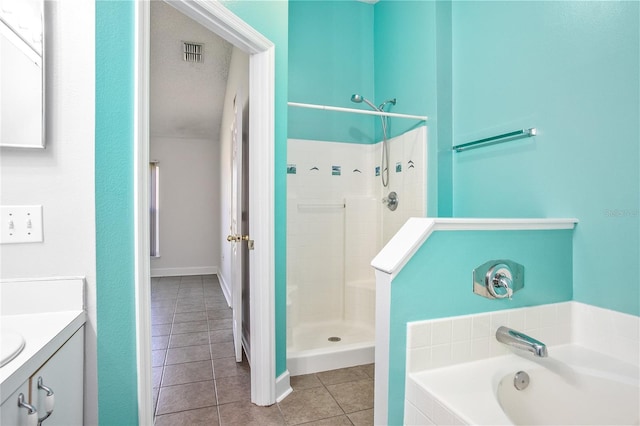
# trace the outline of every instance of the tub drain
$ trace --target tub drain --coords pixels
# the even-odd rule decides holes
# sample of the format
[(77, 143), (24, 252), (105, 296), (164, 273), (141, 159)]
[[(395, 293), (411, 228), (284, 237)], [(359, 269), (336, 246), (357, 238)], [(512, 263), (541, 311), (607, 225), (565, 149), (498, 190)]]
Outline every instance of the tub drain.
[(341, 341), (341, 338), (340, 337), (332, 336), (333, 337), (329, 337), (328, 340), (330, 342), (337, 342)]

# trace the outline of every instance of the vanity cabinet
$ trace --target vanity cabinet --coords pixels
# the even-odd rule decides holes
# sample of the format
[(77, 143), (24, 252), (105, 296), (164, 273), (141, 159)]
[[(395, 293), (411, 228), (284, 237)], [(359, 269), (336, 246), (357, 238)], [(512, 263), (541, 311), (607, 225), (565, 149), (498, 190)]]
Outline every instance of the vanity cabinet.
[(26, 409), (19, 407), (17, 403), (19, 395), (22, 394), (26, 397), (25, 401), (27, 401), (29, 393), (29, 381), (25, 381), (0, 407), (0, 425), (5, 426), (23, 426), (27, 424), (26, 419)]
[(1, 425), (12, 426), (26, 426), (32, 424), (27, 421), (27, 409), (18, 407), (18, 397), (21, 392), (25, 396), (25, 401), (37, 409), (38, 418), (42, 419), (47, 413), (47, 390), (38, 387), (38, 382), (40, 378), (43, 385), (53, 391), (53, 396), (48, 398), (54, 407), (51, 415), (42, 422), (43, 426), (79, 426), (83, 424), (84, 342), (84, 325), (49, 358), (44, 362), (14, 394), (1, 405)]

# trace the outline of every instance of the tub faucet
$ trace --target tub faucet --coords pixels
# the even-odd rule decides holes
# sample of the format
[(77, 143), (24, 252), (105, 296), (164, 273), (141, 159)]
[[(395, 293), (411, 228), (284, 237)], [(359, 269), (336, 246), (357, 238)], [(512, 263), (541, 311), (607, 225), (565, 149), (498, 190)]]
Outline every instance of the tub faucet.
[(500, 342), (509, 346), (510, 346), (533, 353), (536, 357), (547, 357), (548, 355), (547, 349), (545, 344), (525, 334), (501, 325), (496, 332), (496, 339)]

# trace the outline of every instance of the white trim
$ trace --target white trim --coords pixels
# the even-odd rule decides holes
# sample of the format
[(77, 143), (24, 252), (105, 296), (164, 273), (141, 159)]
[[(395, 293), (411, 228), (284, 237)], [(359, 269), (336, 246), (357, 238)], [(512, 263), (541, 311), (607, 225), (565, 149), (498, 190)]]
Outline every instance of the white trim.
[(359, 114), (381, 116), (399, 118), (414, 119), (422, 121), (427, 121), (429, 117), (425, 116), (413, 115), (398, 113), (394, 113), (382, 111), (366, 110), (333, 106), (312, 104), (292, 102), (288, 102), (288, 106), (311, 109), (316, 109), (330, 111), (353, 113)]
[(220, 282), (223, 293), (224, 296), (228, 306), (231, 307), (231, 303), (232, 299), (231, 296), (231, 290), (229, 285), (224, 278), (223, 275), (218, 272), (217, 276)]
[(488, 219), (468, 218), (410, 218), (370, 263), (377, 270), (391, 274), (395, 277), (417, 250), (433, 232), (445, 230), (452, 231), (526, 230), (546, 230), (573, 229), (579, 220), (572, 218), (546, 219), (542, 218), (520, 219), (508, 219), (492, 218)]
[(275, 48), (272, 44), (265, 52), (250, 56), (250, 73), (249, 162), (249, 205), (250, 225), (249, 234), (255, 242), (255, 249), (250, 251), (250, 293), (251, 303), (250, 328), (252, 369), (251, 370), (251, 388), (252, 402), (258, 405), (271, 405), (276, 401), (275, 378), (275, 264), (274, 251), (275, 247), (274, 222), (274, 142), (275, 128), (274, 124), (275, 86)]
[(375, 270), (376, 282), (376, 313), (375, 318), (376, 322), (375, 359), (374, 404), (374, 425), (386, 425), (388, 420), (388, 397), (389, 363), (390, 322), (391, 286), (392, 276), (379, 270)]
[(213, 0), (164, 0), (169, 4), (189, 17), (245, 52), (251, 54), (263, 53), (274, 46), (270, 41), (234, 14), (221, 3)]
[(149, 157), (149, 59), (150, 45), (150, 7), (148, 2), (135, 2), (135, 71), (134, 128), (134, 195), (135, 273), (136, 323), (138, 407), (139, 424), (153, 424), (152, 364), (150, 289), (150, 250), (149, 191), (149, 175), (148, 171)]
[(198, 267), (195, 266), (191, 267), (162, 268), (151, 268), (151, 277), (161, 277), (178, 276), (201, 275), (209, 275), (218, 274), (219, 268), (218, 266), (204, 266)]
[[(251, 380), (251, 401), (258, 405), (271, 405), (276, 402), (275, 381), (275, 316), (274, 213), (274, 157), (275, 135), (274, 125), (275, 91), (275, 48), (271, 42), (227, 9), (220, 2), (209, 0), (178, 0), (166, 2), (250, 55), (250, 60), (250, 156), (250, 202), (252, 207), (250, 212), (251, 236), (256, 242), (256, 250), (252, 251), (251, 286), (251, 343), (252, 357)], [(139, 173), (135, 185), (136, 211), (136, 273), (139, 424), (152, 424), (153, 416), (151, 390), (150, 319), (148, 223), (144, 224), (149, 200), (145, 199), (148, 183), (148, 173)], [(147, 167), (149, 146), (148, 125), (149, 34), (150, 30), (149, 12), (150, 8), (149, 2), (136, 2), (136, 50), (136, 67), (137, 83), (135, 156), (138, 169)]]
[(280, 402), (290, 394), (293, 390), (290, 385), (290, 375), (289, 370), (285, 370), (285, 372), (279, 376), (276, 380), (276, 395), (277, 397), (276, 402)]

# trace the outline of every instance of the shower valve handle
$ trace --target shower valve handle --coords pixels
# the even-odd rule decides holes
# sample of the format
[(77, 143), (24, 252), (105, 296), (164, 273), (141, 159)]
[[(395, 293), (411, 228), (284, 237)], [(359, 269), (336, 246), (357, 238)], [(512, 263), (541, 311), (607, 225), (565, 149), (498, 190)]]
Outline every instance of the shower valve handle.
[(397, 209), (398, 203), (398, 199), (397, 194), (395, 191), (391, 191), (388, 196), (383, 198), (382, 200), (383, 204), (386, 204), (389, 209), (389, 210), (394, 211)]

